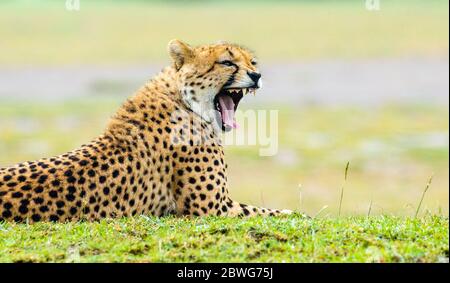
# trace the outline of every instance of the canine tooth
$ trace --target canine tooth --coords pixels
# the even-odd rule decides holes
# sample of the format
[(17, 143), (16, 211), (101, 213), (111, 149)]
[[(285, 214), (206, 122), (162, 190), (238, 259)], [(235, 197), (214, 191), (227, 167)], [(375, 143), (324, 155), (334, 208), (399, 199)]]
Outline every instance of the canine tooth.
[(248, 91), (248, 90), (249, 89), (245, 88), (242, 90), (244, 95), (246, 95)]

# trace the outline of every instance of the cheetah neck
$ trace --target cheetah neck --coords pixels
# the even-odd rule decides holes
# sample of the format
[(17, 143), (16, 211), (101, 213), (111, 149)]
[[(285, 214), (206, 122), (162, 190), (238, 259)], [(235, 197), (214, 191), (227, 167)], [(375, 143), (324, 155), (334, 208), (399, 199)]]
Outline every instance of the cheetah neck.
[(181, 111), (192, 117), (197, 116), (196, 119), (203, 120), (201, 116), (193, 115), (197, 113), (185, 103), (178, 87), (176, 70), (172, 67), (166, 67), (137, 91), (134, 95), (127, 99), (111, 119), (106, 129), (105, 134), (123, 143), (134, 143), (143, 140), (153, 139), (152, 134), (149, 129), (160, 131), (161, 126), (170, 115), (177, 111)]

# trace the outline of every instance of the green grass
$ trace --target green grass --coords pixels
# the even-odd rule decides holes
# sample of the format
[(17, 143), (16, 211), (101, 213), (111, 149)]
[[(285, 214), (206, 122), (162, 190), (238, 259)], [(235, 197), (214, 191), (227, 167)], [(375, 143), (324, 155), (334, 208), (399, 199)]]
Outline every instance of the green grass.
[(193, 44), (200, 44), (226, 40), (246, 45), (254, 49), (264, 61), (279, 60), (330, 58), (374, 58), (394, 56), (448, 56), (448, 1), (381, 1), (381, 10), (373, 12), (367, 10), (363, 1), (250, 1), (204, 1), (164, 3), (160, 1), (81, 1), (80, 12), (70, 12), (65, 9), (64, 1), (0, 1), (0, 33), (3, 39), (0, 45), (0, 65), (14, 65), (113, 64), (144, 64), (154, 61), (167, 61), (166, 43), (173, 38), (183, 39)]
[(30, 225), (22, 224), (0, 223), (0, 262), (448, 262), (449, 250), (449, 225), (448, 217), (436, 216), (427, 216), (420, 218), (400, 218), (391, 216), (306, 219), (299, 215), (280, 218), (222, 218), (214, 217), (190, 219), (170, 217), (166, 218), (140, 217), (116, 220), (107, 220), (91, 223), (67, 223), (63, 224), (41, 223)]

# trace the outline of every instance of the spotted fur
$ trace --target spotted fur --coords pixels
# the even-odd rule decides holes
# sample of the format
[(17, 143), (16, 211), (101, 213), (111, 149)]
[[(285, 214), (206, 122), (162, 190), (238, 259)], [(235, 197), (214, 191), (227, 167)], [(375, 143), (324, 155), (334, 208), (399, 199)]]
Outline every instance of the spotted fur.
[[(92, 141), (75, 150), (59, 156), (18, 164), (14, 166), (0, 169), (0, 220), (37, 222), (42, 221), (53, 221), (96, 220), (107, 217), (123, 217), (142, 214), (160, 216), (170, 214), (193, 216), (208, 215), (240, 216), (259, 215), (273, 215), (290, 212), (255, 207), (238, 203), (230, 198), (227, 188), (227, 167), (220, 139), (211, 116), (205, 116), (198, 110), (202, 107), (208, 107), (212, 97), (224, 84), (237, 85), (246, 80), (242, 78), (248, 71), (257, 72), (254, 57), (249, 51), (236, 45), (224, 43), (193, 48), (184, 43), (174, 40), (169, 45), (169, 50), (174, 62), (172, 66), (166, 68), (124, 103), (110, 121), (104, 133)], [(234, 65), (228, 66), (218, 63), (229, 59)]]

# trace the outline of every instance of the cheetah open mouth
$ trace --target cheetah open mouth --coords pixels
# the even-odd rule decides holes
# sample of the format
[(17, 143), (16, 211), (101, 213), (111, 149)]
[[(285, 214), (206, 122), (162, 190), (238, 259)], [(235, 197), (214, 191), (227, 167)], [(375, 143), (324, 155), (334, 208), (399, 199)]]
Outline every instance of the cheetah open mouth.
[(249, 93), (256, 94), (256, 88), (227, 88), (222, 90), (214, 97), (214, 105), (216, 112), (220, 113), (220, 117), (216, 119), (223, 131), (229, 131), (234, 128), (239, 127), (235, 120), (235, 113), (239, 103), (243, 96)]

